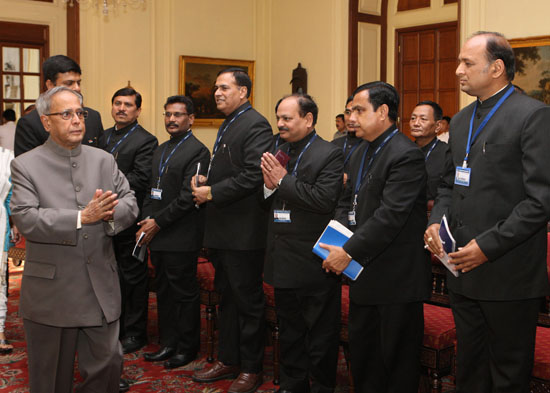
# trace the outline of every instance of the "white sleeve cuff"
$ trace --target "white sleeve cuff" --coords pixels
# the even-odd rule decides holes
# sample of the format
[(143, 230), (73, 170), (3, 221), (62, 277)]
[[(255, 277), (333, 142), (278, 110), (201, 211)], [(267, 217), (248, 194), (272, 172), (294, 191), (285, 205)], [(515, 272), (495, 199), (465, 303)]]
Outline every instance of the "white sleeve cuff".
[(77, 230), (82, 228), (81, 217), (81, 212), (79, 209), (77, 217)]
[(264, 199), (266, 199), (270, 197), (276, 190), (276, 189), (271, 190), (266, 187), (264, 183), (263, 189), (264, 191)]

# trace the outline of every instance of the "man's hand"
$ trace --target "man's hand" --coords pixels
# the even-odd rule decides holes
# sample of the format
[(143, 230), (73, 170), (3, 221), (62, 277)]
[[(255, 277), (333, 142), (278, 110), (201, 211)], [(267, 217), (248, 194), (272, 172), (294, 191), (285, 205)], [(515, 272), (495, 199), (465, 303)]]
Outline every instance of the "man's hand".
[(466, 273), (476, 268), (484, 263), (488, 261), (488, 259), (478, 245), (476, 240), (472, 239), (466, 246), (458, 248), (458, 251), (449, 254), (450, 259), (449, 262), (456, 265), (456, 270), (461, 272)]
[(191, 187), (192, 191), (193, 199), (196, 205), (200, 205), (208, 201), (208, 195), (211, 194), (211, 187), (205, 185), (207, 180), (205, 176), (200, 175), (198, 180), (199, 186), (196, 186), (196, 175), (191, 178)]
[(424, 241), (429, 251), (438, 256), (443, 257), (444, 253), (443, 252), (443, 248), (440, 240), (439, 235), (440, 224), (431, 224), (426, 230), (424, 236)]
[(351, 259), (346, 252), (342, 247), (330, 245), (319, 243), (320, 247), (329, 251), (328, 257), (323, 261), (322, 268), (324, 268), (327, 273), (331, 271), (339, 275), (345, 270), (351, 261)]
[(276, 188), (278, 185), (280, 180), (287, 174), (287, 170), (280, 164), (273, 154), (267, 152), (262, 155), (261, 164), (262, 172), (264, 176), (264, 182), (267, 188), (272, 189)]
[(150, 243), (153, 238), (160, 229), (156, 222), (154, 218), (150, 218), (141, 221), (136, 224), (141, 227), (136, 234), (136, 241), (137, 243), (142, 232), (146, 234), (145, 235), (138, 245), (140, 246), (145, 245)]
[(92, 199), (88, 204), (81, 212), (81, 221), (82, 225), (95, 223), (101, 220), (105, 220), (112, 219), (115, 207), (118, 203), (117, 194), (113, 194), (112, 191), (103, 192), (101, 189), (97, 189)]
[(14, 244), (17, 244), (21, 239), (21, 234), (15, 225), (12, 225), (11, 229), (12, 231), (12, 239), (11, 239)]

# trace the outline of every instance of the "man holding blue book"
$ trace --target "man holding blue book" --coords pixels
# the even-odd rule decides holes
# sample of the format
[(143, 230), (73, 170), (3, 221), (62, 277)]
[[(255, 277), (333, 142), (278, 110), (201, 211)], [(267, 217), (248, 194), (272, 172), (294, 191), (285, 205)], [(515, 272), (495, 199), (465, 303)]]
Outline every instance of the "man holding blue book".
[(423, 335), (423, 303), (430, 295), (430, 261), (423, 248), (422, 232), (426, 224), (426, 173), (423, 153), (417, 146), (398, 130), (395, 124), (399, 100), (398, 94), (394, 87), (384, 82), (372, 82), (359, 86), (354, 93), (350, 120), (358, 124), (357, 136), (367, 141), (360, 146), (351, 158), (349, 184), (339, 201), (335, 218), (355, 233), (342, 247), (323, 245), (330, 253), (322, 265), (327, 270), (341, 274), (353, 259), (365, 267), (358, 278), (350, 284), (349, 339), (352, 373), (356, 391), (363, 393), (417, 393), (420, 374), (420, 353)]

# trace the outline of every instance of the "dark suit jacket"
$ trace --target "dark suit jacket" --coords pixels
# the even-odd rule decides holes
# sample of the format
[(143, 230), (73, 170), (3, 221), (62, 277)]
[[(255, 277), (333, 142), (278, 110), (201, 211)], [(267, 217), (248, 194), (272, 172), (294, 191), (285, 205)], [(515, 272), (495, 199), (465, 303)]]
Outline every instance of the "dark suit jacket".
[[(264, 184), (260, 166), (260, 160), (263, 153), (271, 150), (273, 137), (272, 130), (270, 125), (265, 118), (254, 109), (250, 109), (237, 118), (228, 128), (221, 140), (219, 148), (212, 161), (212, 165), (207, 184), (211, 186), (213, 200), (207, 203), (206, 216), (205, 246), (210, 248), (230, 250), (248, 250), (261, 249), (265, 247), (266, 235), (267, 213), (261, 206), (256, 194)], [(238, 113), (247, 106), (248, 102), (237, 109), (226, 118), (222, 128)]]
[[(284, 177), (279, 188), (271, 197), (271, 211), (268, 221), (268, 242), (264, 275), (265, 281), (278, 288), (287, 288), (318, 287), (329, 284), (328, 281), (340, 281), (334, 274), (327, 274), (321, 267), (323, 261), (312, 252), (313, 246), (333, 216), (342, 186), (343, 160), (341, 149), (317, 136), (303, 155), (298, 167), (296, 178), (290, 174), (299, 155), (313, 134), (309, 134), (299, 142), (282, 144), (279, 148), (291, 157), (288, 167), (289, 174)], [(285, 210), (291, 210), (291, 223), (274, 223), (273, 210), (283, 209), (283, 203)]]
[[(359, 278), (350, 285), (350, 297), (357, 304), (385, 304), (427, 300), (430, 293), (430, 285), (431, 267), (428, 253), (424, 250), (423, 235), (426, 223), (426, 200), (425, 196), (426, 178), (424, 156), (419, 148), (402, 133), (397, 133), (382, 149), (376, 157), (358, 192), (358, 203), (356, 211), (356, 226), (348, 226), (348, 213), (351, 209), (355, 185), (364, 151), (368, 147), (366, 143), (362, 144), (353, 156), (351, 166), (349, 183), (340, 199), (335, 217), (355, 233), (344, 245), (344, 250), (365, 267)], [(392, 126), (374, 141), (370, 143), (370, 153), (374, 152), (379, 144), (396, 128)]]
[(195, 251), (201, 248), (203, 239), (204, 219), (204, 208), (196, 209), (191, 192), (190, 180), (196, 173), (197, 163), (201, 163), (201, 173), (206, 175), (210, 154), (208, 150), (193, 134), (179, 146), (170, 159), (159, 184), (159, 162), (164, 151), (164, 161), (175, 147), (187, 134), (187, 133), (175, 137), (164, 143), (154, 152), (152, 163), (152, 172), (150, 188), (154, 187), (162, 189), (162, 200), (152, 199), (150, 193), (146, 196), (143, 208), (142, 218), (149, 216), (154, 219), (161, 229), (149, 244), (149, 248), (154, 251)]
[[(135, 130), (112, 152), (119, 168), (127, 178), (131, 188), (135, 193), (139, 208), (141, 208), (146, 194), (150, 193), (150, 179), (153, 154), (158, 145), (158, 139), (138, 124)], [(100, 139), (99, 147), (108, 152), (127, 134), (136, 123), (135, 122), (123, 128), (115, 131), (114, 127), (107, 129)]]
[[(442, 180), (443, 174), (445, 170), (445, 160), (451, 158), (448, 155), (448, 144), (439, 140), (438, 141), (434, 148), (431, 152), (426, 161), (427, 181), (427, 200), (434, 200), (437, 194), (437, 190), (439, 185)], [(435, 136), (434, 139), (421, 149), (425, 156), (427, 155), (436, 138)]]
[[(450, 227), (459, 248), (474, 238), (489, 261), (458, 278), (449, 274), (447, 279), (448, 287), (456, 292), (475, 299), (486, 300), (513, 300), (533, 298), (547, 295), (549, 291), (546, 265), (547, 223), (550, 217), (550, 107), (515, 91), (501, 106), (476, 139), (471, 148), (468, 165), (471, 169), (470, 187), (454, 185), (455, 167), (462, 166), (468, 137), (469, 124), (475, 103), (463, 109), (452, 119), (449, 144), (452, 160), (448, 165), (430, 219), (430, 224), (439, 222), (443, 214), (447, 214)], [(484, 116), (505, 92), (503, 91), (483, 103), (474, 122), (474, 132)]]
[[(49, 137), (49, 133), (44, 129), (37, 111), (33, 111), (19, 119), (16, 127), (14, 147), (15, 152), (15, 156), (22, 154), (34, 148), (43, 144)], [(85, 124), (86, 132), (81, 144), (98, 147), (99, 138), (103, 133), (103, 127), (100, 115), (97, 111), (87, 107), (83, 108), (88, 111), (88, 116), (85, 120)]]

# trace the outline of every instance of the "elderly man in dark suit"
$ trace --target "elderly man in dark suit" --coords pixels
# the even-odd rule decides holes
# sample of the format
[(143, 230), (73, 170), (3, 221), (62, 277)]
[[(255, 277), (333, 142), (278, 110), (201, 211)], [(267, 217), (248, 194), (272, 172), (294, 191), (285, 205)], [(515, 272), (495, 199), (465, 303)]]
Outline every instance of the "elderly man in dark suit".
[(12, 161), (13, 196), (11, 202), (12, 218), (27, 241), (27, 253), (21, 289), (20, 315), (23, 319), (28, 351), (30, 391), (34, 393), (50, 392), (63, 393), (72, 392), (74, 359), (77, 351), (80, 374), (84, 379), (77, 392), (118, 392), (122, 361), (122, 353), (119, 341), (120, 289), (111, 237), (133, 223), (138, 213), (136, 201), (125, 177), (118, 169), (114, 158), (101, 150), (81, 145), (87, 112), (82, 108), (82, 98), (79, 93), (65, 87), (56, 87), (42, 94), (37, 101), (37, 109), (44, 127), (51, 135), (44, 144)]
[(264, 276), (265, 281), (274, 286), (276, 308), (280, 329), (281, 373), (280, 392), (331, 392), (335, 389), (341, 313), (341, 295), (340, 276), (325, 272), (321, 267), (321, 259), (312, 253), (313, 246), (331, 219), (342, 188), (343, 160), (341, 149), (322, 139), (315, 130), (319, 108), (310, 96), (296, 93), (280, 100), (276, 106), (277, 123), (281, 136), (286, 142), (279, 147), (281, 151), (288, 154), (289, 162), (285, 169), (272, 153), (263, 153), (262, 168), (265, 186), (264, 194), (271, 206), (268, 228), (268, 243)]
[(207, 177), (201, 176), (198, 187), (192, 182), (193, 194), (198, 204), (206, 203), (205, 246), (209, 248), (211, 258), (216, 270), (215, 285), (221, 295), (220, 308), (220, 332), (218, 361), (195, 373), (193, 379), (200, 382), (208, 382), (238, 376), (229, 388), (230, 393), (253, 392), (262, 382), (262, 365), (264, 349), (264, 302), (262, 284), (263, 263), (266, 239), (267, 216), (256, 196), (263, 184), (259, 158), (272, 146), (272, 130), (266, 119), (253, 108), (248, 100), (252, 87), (250, 79), (242, 69), (232, 68), (220, 72), (216, 80), (214, 97), (218, 108), (226, 117), (218, 132)]
[(462, 91), (478, 99), (452, 118), (449, 146), (452, 157), (446, 169), (424, 238), (431, 251), (437, 254), (443, 253), (438, 234), (440, 219), (445, 213), (459, 250), (449, 254), (459, 276), (446, 275), (457, 332), (457, 392), (465, 393), (514, 392), (528, 392), (533, 360), (537, 319), (541, 298), (549, 293), (546, 263), (547, 223), (550, 217), (550, 107), (514, 90), (515, 59), (513, 50), (502, 34), (491, 32), (478, 32), (468, 39), (461, 49), (457, 71)]
[(352, 158), (349, 183), (341, 197), (336, 212), (336, 218), (355, 233), (342, 247), (324, 246), (331, 252), (322, 265), (327, 269), (341, 273), (353, 258), (364, 266), (364, 270), (356, 281), (350, 284), (349, 330), (352, 372), (356, 390), (362, 393), (417, 393), (420, 374), (420, 352), (423, 336), (423, 303), (430, 295), (430, 261), (423, 247), (422, 233), (426, 223), (426, 175), (423, 152), (396, 128), (399, 97), (394, 87), (384, 82), (370, 82), (355, 89), (350, 120), (358, 124), (357, 135), (367, 141), (360, 146)]
[[(42, 68), (47, 90), (57, 86), (65, 86), (81, 94), (81, 67), (72, 59), (63, 55), (57, 55), (51, 57), (44, 61)], [(43, 144), (48, 139), (49, 135), (42, 124), (38, 111), (34, 110), (28, 114), (20, 118), (16, 126), (14, 146), (15, 157)], [(87, 117), (84, 121), (86, 128), (85, 134), (82, 139), (82, 144), (97, 147), (103, 130), (100, 114), (96, 111), (87, 107), (83, 107), (88, 113)]]

